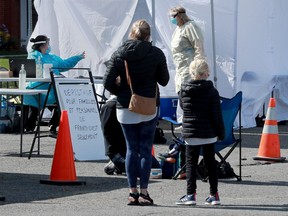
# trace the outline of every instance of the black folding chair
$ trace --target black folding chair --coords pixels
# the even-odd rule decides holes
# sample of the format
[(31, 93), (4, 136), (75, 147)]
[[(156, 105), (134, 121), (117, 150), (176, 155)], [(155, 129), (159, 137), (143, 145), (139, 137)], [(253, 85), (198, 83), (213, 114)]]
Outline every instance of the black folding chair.
[[(221, 97), (221, 104), (222, 114), (224, 122), (225, 132), (225, 140), (219, 141), (215, 144), (215, 152), (218, 157), (220, 161), (217, 166), (217, 169), (224, 165), (229, 168), (230, 167), (230, 171), (237, 180), (237, 181), (241, 181), (241, 123), (241, 110), (242, 96), (242, 92), (240, 91), (232, 98), (227, 98)], [(239, 173), (237, 176), (234, 171), (227, 162), (227, 158), (230, 156), (233, 151), (239, 145)], [(176, 145), (182, 138), (177, 137), (174, 132), (174, 127), (182, 125), (169, 117), (163, 117), (162, 119), (167, 121), (171, 123), (171, 128), (173, 139)], [(234, 133), (234, 123), (237, 117), (238, 114), (239, 126), (239, 135), (237, 139), (235, 138)], [(173, 177), (173, 179), (177, 179), (178, 175), (186, 168), (186, 164), (180, 168)], [(220, 153), (223, 149), (227, 148), (230, 147), (230, 148), (226, 154), (224, 155)], [(208, 176), (202, 176), (204, 180), (207, 180)]]

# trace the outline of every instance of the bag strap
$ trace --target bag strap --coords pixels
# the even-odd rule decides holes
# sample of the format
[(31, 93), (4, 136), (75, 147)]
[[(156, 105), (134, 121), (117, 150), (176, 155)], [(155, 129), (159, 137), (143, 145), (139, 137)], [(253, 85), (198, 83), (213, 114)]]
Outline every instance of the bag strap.
[[(134, 91), (133, 92), (132, 84), (129, 72), (128, 64), (126, 60), (124, 60), (126, 75), (128, 85), (130, 86), (131, 91), (132, 95)], [(157, 95), (157, 90), (158, 86), (156, 82), (155, 97), (156, 99), (157, 97), (158, 93)]]
[(131, 91), (132, 95), (133, 93), (133, 91), (132, 84), (129, 72), (128, 64), (126, 60), (124, 60), (126, 74), (127, 82), (130, 87)]

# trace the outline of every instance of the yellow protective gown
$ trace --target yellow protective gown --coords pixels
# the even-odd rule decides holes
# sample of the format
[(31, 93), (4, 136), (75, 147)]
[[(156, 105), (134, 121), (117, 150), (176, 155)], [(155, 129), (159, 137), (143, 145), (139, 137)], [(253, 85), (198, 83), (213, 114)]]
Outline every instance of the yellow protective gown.
[(175, 85), (177, 94), (181, 88), (181, 83), (185, 82), (191, 79), (191, 75), (189, 73), (189, 67), (194, 58), (204, 58), (205, 56), (204, 52), (203, 37), (200, 27), (192, 20), (187, 22), (183, 25), (176, 28), (172, 36), (171, 46), (174, 63), (176, 67)]

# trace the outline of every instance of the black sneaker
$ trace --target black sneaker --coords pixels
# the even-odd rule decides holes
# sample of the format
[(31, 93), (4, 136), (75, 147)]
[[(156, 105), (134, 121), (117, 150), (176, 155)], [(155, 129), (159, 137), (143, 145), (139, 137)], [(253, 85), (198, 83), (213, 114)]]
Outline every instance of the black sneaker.
[(163, 153), (165, 154), (160, 153), (157, 155), (159, 159), (160, 159), (167, 162), (171, 163), (175, 163), (176, 162), (176, 158), (168, 152), (169, 153)]
[(30, 133), (34, 133), (35, 127), (36, 126), (26, 126), (25, 130), (26, 131), (24, 132), (29, 134)]
[(167, 158), (172, 157), (172, 155), (168, 152), (166, 153), (160, 153), (157, 155), (159, 159), (164, 160)]
[(110, 160), (104, 167), (104, 172), (108, 175), (113, 175), (115, 170), (115, 166), (113, 162)]
[(179, 144), (175, 144), (171, 150), (169, 152), (165, 153), (159, 153), (158, 156), (159, 159), (164, 160), (167, 158), (175, 158), (179, 152), (180, 146)]
[(57, 136), (57, 132), (58, 134), (57, 130), (57, 126), (51, 125), (49, 127), (49, 131), (51, 135), (56, 136)]
[(25, 129), (24, 133), (27, 134), (31, 134), (35, 133), (34, 130), (35, 129)]
[(114, 164), (116, 171), (117, 174), (121, 174), (126, 172), (125, 169), (125, 159), (118, 153), (111, 159)]

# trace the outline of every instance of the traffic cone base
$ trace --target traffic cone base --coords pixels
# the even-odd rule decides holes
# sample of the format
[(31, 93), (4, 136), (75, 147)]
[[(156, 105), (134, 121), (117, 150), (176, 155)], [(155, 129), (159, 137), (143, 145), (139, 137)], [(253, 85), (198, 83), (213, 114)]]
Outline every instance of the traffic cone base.
[(82, 181), (78, 181), (76, 175), (76, 171), (74, 161), (74, 156), (71, 138), (70, 131), (68, 116), (67, 111), (63, 109), (61, 116), (58, 134), (56, 143), (50, 176), (49, 180), (40, 180), (40, 183), (44, 184), (61, 185), (76, 185), (87, 184)]
[(286, 157), (280, 157), (276, 158), (266, 157), (257, 156), (253, 157), (254, 160), (258, 160), (269, 161), (281, 162), (285, 161)]
[(69, 185), (67, 186), (72, 185), (86, 185), (86, 182), (84, 181), (77, 181), (79, 180), (71, 181), (63, 181), (47, 180), (40, 180), (41, 185), (42, 184), (57, 185)]

